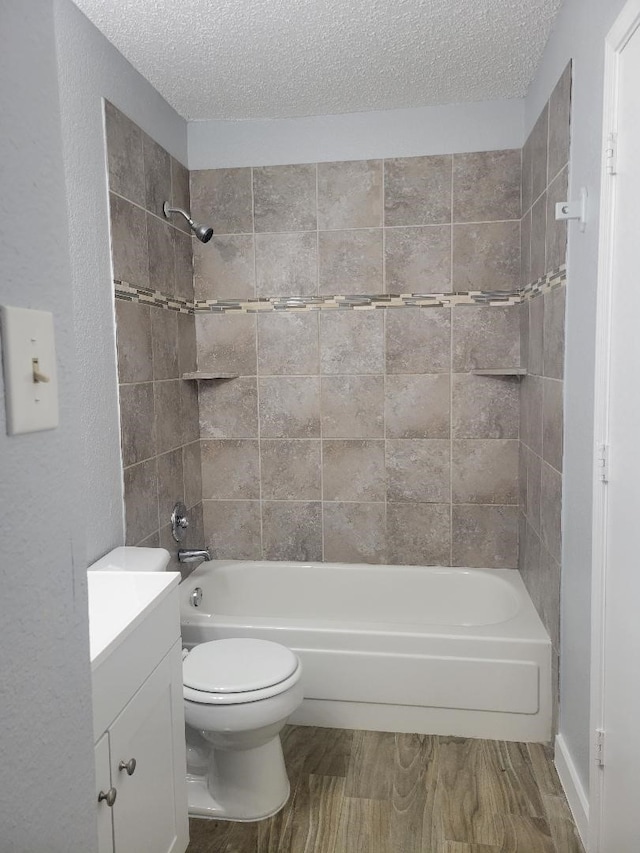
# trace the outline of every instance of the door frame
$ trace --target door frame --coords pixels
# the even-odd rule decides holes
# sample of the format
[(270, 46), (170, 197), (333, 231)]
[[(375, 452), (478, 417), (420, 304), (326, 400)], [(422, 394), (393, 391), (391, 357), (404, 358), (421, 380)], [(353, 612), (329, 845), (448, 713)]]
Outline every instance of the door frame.
[(597, 761), (597, 731), (606, 727), (605, 713), (606, 675), (604, 668), (606, 637), (606, 604), (608, 525), (608, 496), (606, 484), (602, 479), (603, 449), (609, 445), (610, 366), (614, 251), (616, 194), (617, 184), (614, 174), (609, 173), (607, 151), (611, 144), (610, 135), (618, 130), (619, 59), (623, 49), (640, 25), (640, 0), (628, 0), (605, 39), (603, 131), (598, 267), (594, 391), (594, 440), (592, 555), (591, 659), (589, 810), (588, 853), (600, 853), (601, 841), (604, 775)]

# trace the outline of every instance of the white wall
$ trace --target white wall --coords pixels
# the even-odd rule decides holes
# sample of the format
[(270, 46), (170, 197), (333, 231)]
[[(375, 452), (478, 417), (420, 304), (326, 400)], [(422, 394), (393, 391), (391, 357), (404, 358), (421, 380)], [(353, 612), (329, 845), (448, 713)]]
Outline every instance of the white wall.
[(560, 729), (585, 791), (589, 785), (589, 710), (591, 550), (591, 499), (593, 460), (593, 402), (599, 197), (602, 147), (602, 116), (605, 36), (626, 0), (565, 0), (526, 100), (525, 111), (526, 134), (530, 130), (567, 62), (573, 58), (572, 137), (570, 171), (570, 198), (579, 198), (580, 187), (587, 186), (589, 194), (589, 224), (584, 234), (573, 224), (569, 229), (565, 387), (565, 430), (562, 586), (561, 694)]
[(80, 438), (85, 470), (82, 491), (86, 517), (86, 562), (90, 563), (113, 547), (124, 542), (122, 479), (120, 452), (113, 295), (108, 229), (108, 205), (102, 98), (107, 98), (131, 118), (184, 165), (187, 160), (187, 124), (136, 71), (69, 0), (54, 0), (65, 171), (70, 235), (72, 285), (78, 383)]
[(477, 103), (286, 119), (233, 121), (195, 121), (188, 124), (189, 169), (199, 169), (242, 166), (280, 165), (294, 163), (383, 158), (514, 148), (523, 146), (523, 100), (507, 100)]
[(80, 404), (76, 381), (72, 301), (52, 0), (2, 0), (0, 7), (0, 113), (3, 131), (0, 137), (0, 303), (54, 312), (60, 397), (60, 427), (55, 430), (11, 437), (6, 435), (4, 400), (0, 399), (0, 477), (1, 537), (0, 638), (0, 848), (3, 853), (92, 851), (96, 848), (93, 756), (83, 510), (85, 483), (76, 453)]

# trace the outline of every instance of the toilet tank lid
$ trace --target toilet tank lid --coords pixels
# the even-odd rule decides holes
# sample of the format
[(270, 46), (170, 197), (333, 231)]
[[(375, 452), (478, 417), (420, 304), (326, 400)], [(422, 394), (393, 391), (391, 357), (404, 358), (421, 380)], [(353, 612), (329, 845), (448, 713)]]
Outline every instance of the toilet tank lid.
[(128, 546), (121, 546), (114, 549), (88, 567), (88, 571), (112, 571), (161, 572), (166, 570), (170, 560), (170, 554), (166, 549)]

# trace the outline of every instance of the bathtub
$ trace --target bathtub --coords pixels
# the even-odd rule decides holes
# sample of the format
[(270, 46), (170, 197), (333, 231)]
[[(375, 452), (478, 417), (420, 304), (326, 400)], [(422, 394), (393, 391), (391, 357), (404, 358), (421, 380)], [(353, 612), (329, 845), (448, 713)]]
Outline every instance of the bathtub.
[[(181, 621), (184, 646), (231, 637), (252, 637), (277, 641), (296, 651), (302, 662), (305, 701), (290, 721), (296, 724), (526, 741), (549, 741), (551, 736), (551, 643), (517, 570), (218, 560), (202, 564), (181, 585)], [(192, 602), (203, 591), (197, 607)]]

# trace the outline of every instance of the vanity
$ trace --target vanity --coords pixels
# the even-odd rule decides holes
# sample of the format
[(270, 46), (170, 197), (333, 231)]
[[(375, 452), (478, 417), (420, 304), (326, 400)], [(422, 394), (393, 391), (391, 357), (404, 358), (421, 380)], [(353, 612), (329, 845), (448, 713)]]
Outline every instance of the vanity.
[(184, 853), (189, 841), (188, 830), (182, 664), (178, 591), (179, 573), (163, 571), (170, 555), (162, 549), (117, 548), (89, 568), (88, 575), (89, 616), (99, 853)]

